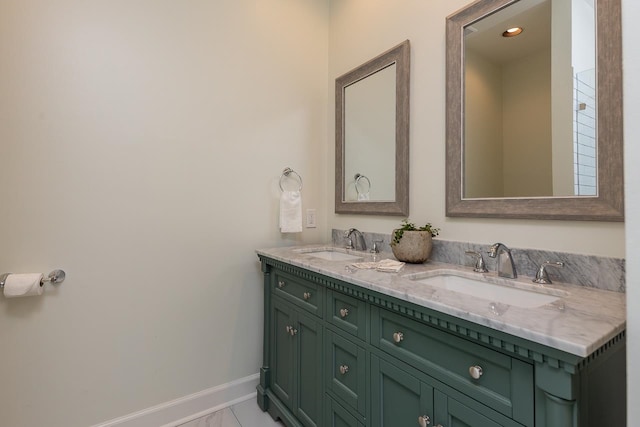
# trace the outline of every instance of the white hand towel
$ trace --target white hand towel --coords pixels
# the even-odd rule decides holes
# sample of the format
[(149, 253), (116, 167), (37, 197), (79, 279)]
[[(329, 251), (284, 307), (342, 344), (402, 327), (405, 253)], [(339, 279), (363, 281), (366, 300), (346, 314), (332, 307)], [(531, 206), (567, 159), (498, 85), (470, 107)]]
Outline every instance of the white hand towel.
[(280, 228), (282, 233), (294, 233), (302, 231), (302, 208), (301, 195), (300, 191), (284, 191), (281, 193), (280, 204)]

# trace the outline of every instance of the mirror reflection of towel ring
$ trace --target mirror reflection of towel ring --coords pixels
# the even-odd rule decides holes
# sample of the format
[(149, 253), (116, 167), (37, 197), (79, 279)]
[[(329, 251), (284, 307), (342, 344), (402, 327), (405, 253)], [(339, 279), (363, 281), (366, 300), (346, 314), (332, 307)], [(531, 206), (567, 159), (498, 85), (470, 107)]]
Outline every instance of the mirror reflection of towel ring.
[[(357, 195), (370, 193), (371, 187), (371, 183), (368, 177), (359, 173), (356, 173), (354, 177), (355, 181), (355, 184), (354, 184)], [(368, 184), (368, 187), (366, 191), (359, 191), (358, 186), (361, 180), (365, 179)]]
[(291, 168), (287, 166), (283, 171), (279, 181), (279, 184), (281, 191), (285, 191), (283, 187), (283, 179), (284, 181), (285, 177), (289, 177), (292, 174), (294, 174), (299, 182), (299, 187), (297, 191), (301, 191), (303, 187), (303, 184), (301, 176)]

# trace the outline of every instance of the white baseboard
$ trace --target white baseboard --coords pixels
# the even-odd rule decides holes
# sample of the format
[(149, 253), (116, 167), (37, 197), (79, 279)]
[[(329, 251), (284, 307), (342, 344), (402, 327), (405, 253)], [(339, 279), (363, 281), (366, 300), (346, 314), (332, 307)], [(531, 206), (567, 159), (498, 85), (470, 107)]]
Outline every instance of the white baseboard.
[(259, 374), (254, 374), (229, 383), (205, 390), (121, 417), (91, 427), (174, 427), (205, 415), (225, 408), (256, 396), (256, 387), (259, 381)]

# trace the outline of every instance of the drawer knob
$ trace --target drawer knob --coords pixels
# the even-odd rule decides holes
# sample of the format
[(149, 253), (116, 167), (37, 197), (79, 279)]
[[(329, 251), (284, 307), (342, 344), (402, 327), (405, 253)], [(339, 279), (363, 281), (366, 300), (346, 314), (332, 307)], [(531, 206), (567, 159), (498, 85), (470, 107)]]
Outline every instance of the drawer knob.
[(471, 366), (469, 369), (469, 373), (472, 378), (476, 380), (480, 378), (483, 374), (483, 371), (481, 366), (475, 365), (476, 366)]
[(349, 370), (349, 369), (348, 365), (341, 365), (339, 368), (339, 370), (342, 375), (346, 374)]
[(420, 427), (427, 427), (428, 424), (430, 424), (430, 417), (426, 415), (424, 415), (418, 417), (418, 423)]
[(280, 288), (284, 288), (286, 284), (285, 281), (278, 281), (278, 287)]
[(343, 318), (347, 317), (349, 314), (349, 310), (347, 308), (344, 308), (340, 309), (340, 316)]
[(286, 332), (292, 336), (294, 336), (296, 335), (298, 331), (292, 326), (286, 326)]
[(311, 293), (309, 292), (305, 292), (304, 294), (303, 292), (303, 296), (304, 300), (309, 300), (311, 297)]
[(404, 336), (402, 332), (395, 332), (393, 335), (393, 340), (397, 343), (399, 343), (404, 340)]

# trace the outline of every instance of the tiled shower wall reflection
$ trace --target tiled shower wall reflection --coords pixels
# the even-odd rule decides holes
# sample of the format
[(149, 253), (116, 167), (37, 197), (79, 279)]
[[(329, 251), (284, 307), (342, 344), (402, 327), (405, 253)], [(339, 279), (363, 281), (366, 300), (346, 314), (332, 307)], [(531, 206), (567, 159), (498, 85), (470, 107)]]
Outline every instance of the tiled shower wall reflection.
[(575, 195), (596, 195), (596, 168), (597, 164), (596, 149), (596, 94), (595, 69), (591, 69), (576, 74), (574, 84), (574, 181)]

